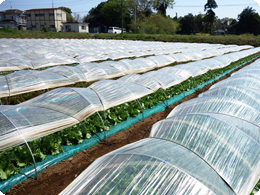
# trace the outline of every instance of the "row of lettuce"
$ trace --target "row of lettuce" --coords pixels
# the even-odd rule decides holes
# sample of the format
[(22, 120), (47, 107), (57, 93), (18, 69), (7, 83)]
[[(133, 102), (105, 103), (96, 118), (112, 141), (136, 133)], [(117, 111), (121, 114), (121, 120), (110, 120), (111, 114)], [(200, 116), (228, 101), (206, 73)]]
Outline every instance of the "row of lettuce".
[[(170, 78), (162, 77), (166, 72), (159, 71), (159, 76), (156, 80), (149, 77), (135, 74), (120, 78), (121, 81), (103, 80), (93, 84), (89, 88), (93, 90), (91, 93), (85, 89), (77, 89), (62, 88), (54, 90), (26, 102), (13, 106), (0, 106), (1, 114), (1, 135), (0, 172), (0, 179), (4, 180), (15, 174), (19, 173), (20, 168), (28, 166), (33, 163), (30, 152), (25, 144), (21, 145), (24, 141), (28, 141), (34, 157), (36, 161), (40, 161), (44, 160), (47, 154), (56, 155), (63, 151), (62, 145), (69, 145), (82, 143), (83, 139), (89, 139), (98, 132), (107, 131), (113, 126), (125, 120), (130, 116), (135, 117), (144, 109), (148, 109), (159, 103), (165, 102), (165, 100), (181, 93), (185, 96), (185, 92), (222, 74), (228, 70), (234, 69), (258, 56), (258, 49), (251, 51), (251, 55), (247, 56), (245, 53), (241, 52), (243, 58), (228, 65), (222, 68), (208, 69), (202, 71), (207, 63), (201, 63), (200, 67), (193, 66), (196, 76), (176, 81), (176, 76)], [(84, 104), (82, 99), (78, 99), (79, 96), (86, 97), (93, 96), (93, 99)], [(128, 88), (122, 88), (121, 84), (127, 84)], [(100, 116), (105, 116), (104, 121), (100, 120)], [(133, 79), (131, 84), (126, 82)], [(140, 105), (135, 99), (139, 99)], [(146, 86), (146, 88), (141, 87), (141, 85)], [(112, 96), (108, 97), (109, 92)], [(133, 89), (132, 93), (128, 92)], [(161, 78), (161, 81), (157, 80)]]
[(198, 97), (182, 103), (173, 109), (167, 117), (153, 125), (149, 137), (118, 149), (103, 156), (96, 160), (65, 189), (59, 195), (82, 194), (159, 194), (222, 195), (245, 195), (254, 194), (259, 190), (260, 160), (260, 84), (260, 61), (258, 60), (253, 63), (232, 74), (229, 78), (218, 82)]

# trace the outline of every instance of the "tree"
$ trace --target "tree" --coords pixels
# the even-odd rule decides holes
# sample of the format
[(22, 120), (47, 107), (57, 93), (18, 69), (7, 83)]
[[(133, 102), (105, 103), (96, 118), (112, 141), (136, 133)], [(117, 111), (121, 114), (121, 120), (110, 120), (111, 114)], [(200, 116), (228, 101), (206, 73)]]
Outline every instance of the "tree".
[(152, 5), (153, 9), (157, 10), (157, 12), (164, 16), (165, 18), (166, 16), (166, 10), (169, 6), (169, 8), (173, 8), (174, 2), (174, 0), (150, 0), (150, 1)]
[(169, 17), (164, 17), (160, 14), (155, 14), (150, 17), (146, 17), (143, 21), (138, 22), (137, 27), (139, 33), (152, 34), (172, 34), (176, 32), (178, 28), (178, 23), (171, 18)]
[(64, 6), (60, 7), (58, 7), (66, 12), (67, 23), (68, 22), (73, 22), (73, 18), (71, 14), (72, 14), (72, 12), (70, 8), (66, 7), (62, 7)]
[(260, 17), (258, 13), (251, 7), (246, 7), (238, 16), (237, 31), (239, 34), (246, 33), (252, 33), (256, 35), (260, 34)]
[[(115, 0), (110, 0), (106, 2), (105, 2), (100, 11), (101, 16), (104, 24), (105, 24), (108, 26), (121, 26), (121, 1)], [(126, 7), (125, 3), (127, 2), (123, 1), (124, 4), (123, 9), (123, 18), (125, 23), (128, 24), (130, 23), (131, 19), (129, 10)]]
[(195, 19), (193, 15), (194, 14), (188, 13), (190, 14), (186, 15), (182, 18), (181, 17), (179, 24), (180, 22), (180, 26), (181, 30), (180, 33), (183, 34), (193, 34), (195, 30)]
[(101, 10), (104, 5), (107, 2), (102, 2), (100, 3), (99, 3), (97, 7), (91, 9), (88, 14), (86, 17), (85, 15), (84, 22), (89, 22), (91, 24), (103, 23), (103, 18), (101, 14)]
[(73, 22), (82, 22), (83, 20), (83, 18), (77, 13), (73, 13)]
[(143, 16), (148, 17), (152, 15), (153, 14), (152, 7), (152, 3), (148, 0), (128, 0), (126, 1), (127, 7), (129, 10), (132, 16), (133, 15), (134, 15), (136, 10), (136, 13), (137, 17)]
[(209, 33), (211, 33), (211, 28), (215, 18), (215, 12), (212, 10), (218, 7), (216, 2), (214, 1), (216, 0), (207, 0), (207, 2), (204, 7), (204, 11), (208, 11), (206, 13), (205, 20), (206, 24), (207, 22), (207, 27), (209, 24)]
[(203, 14), (199, 14), (195, 16), (194, 19), (195, 27), (195, 31), (196, 33), (203, 32), (204, 26), (204, 15)]

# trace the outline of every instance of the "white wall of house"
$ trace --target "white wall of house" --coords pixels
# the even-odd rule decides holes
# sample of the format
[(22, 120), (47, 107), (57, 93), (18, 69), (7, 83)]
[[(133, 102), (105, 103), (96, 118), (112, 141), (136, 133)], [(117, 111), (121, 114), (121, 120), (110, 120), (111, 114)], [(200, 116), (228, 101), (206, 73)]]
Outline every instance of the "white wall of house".
[(88, 23), (64, 23), (63, 26), (63, 31), (67, 31), (76, 32), (85, 33), (83, 32), (88, 33), (89, 31), (89, 27)]

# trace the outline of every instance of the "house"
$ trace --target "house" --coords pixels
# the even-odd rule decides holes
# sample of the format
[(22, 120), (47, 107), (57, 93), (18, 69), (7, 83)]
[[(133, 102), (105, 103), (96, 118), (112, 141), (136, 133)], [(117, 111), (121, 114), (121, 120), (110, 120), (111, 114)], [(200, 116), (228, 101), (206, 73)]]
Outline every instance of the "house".
[(66, 12), (63, 10), (59, 8), (46, 8), (44, 9), (34, 9), (26, 10), (27, 20), (27, 29), (30, 30), (43, 30), (41, 29), (45, 26), (47, 27), (49, 31), (54, 31), (58, 32), (62, 30), (62, 23), (66, 22), (67, 21), (66, 16)]
[(63, 23), (62, 31), (67, 32), (84, 32), (88, 33), (89, 31), (89, 23), (79, 22), (70, 22), (68, 23)]
[(225, 30), (218, 29), (214, 31), (214, 35), (224, 35), (225, 34)]
[(0, 12), (0, 27), (11, 28), (23, 30), (27, 29), (26, 28), (26, 16), (23, 11), (22, 11), (18, 9), (11, 9), (7, 10)]

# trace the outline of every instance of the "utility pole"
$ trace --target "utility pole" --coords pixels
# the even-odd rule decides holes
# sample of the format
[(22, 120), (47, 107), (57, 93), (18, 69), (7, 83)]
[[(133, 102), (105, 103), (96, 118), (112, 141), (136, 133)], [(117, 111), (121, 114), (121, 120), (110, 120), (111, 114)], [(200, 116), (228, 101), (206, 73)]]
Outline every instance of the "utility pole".
[(137, 7), (136, 0), (135, 1), (135, 35), (136, 33), (136, 17)]
[(123, 0), (121, 0), (121, 16), (122, 20), (121, 27), (121, 33), (123, 33)]

